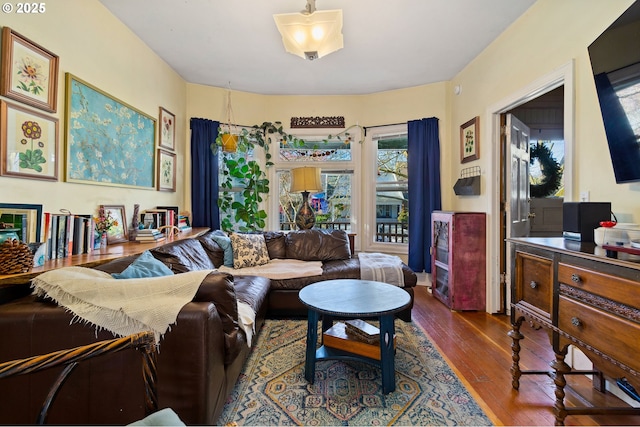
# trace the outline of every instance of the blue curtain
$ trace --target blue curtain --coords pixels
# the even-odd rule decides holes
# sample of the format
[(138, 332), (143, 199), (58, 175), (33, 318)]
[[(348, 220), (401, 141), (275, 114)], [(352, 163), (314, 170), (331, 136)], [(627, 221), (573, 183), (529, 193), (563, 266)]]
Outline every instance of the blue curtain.
[(212, 153), (211, 146), (218, 134), (219, 122), (200, 118), (191, 118), (190, 124), (191, 134), (191, 156), (192, 166), (191, 189), (192, 211), (192, 227), (208, 227), (212, 230), (220, 229), (220, 221), (218, 203), (219, 194), (218, 165), (218, 153)]
[(410, 236), (409, 240), (408, 263), (409, 267), (416, 272), (431, 272), (430, 250), (431, 242), (431, 235), (430, 228), (432, 211), (441, 209), (440, 155), (439, 138), (439, 122), (437, 117), (408, 121), (408, 179), (409, 213), (408, 224)]

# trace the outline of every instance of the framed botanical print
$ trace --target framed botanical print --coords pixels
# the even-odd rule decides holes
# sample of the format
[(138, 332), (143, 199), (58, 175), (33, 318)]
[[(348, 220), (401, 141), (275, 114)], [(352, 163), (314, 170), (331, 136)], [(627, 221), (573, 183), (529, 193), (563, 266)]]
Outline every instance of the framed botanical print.
[(13, 99), (49, 112), (57, 112), (57, 84), (59, 61), (59, 57), (51, 52), (17, 33), (8, 27), (4, 27), (2, 33), (2, 56), (1, 60), (2, 78), (0, 82), (0, 95)]
[(479, 117), (475, 117), (462, 125), (460, 128), (460, 141), (461, 163), (465, 163), (471, 161), (479, 159)]
[(22, 107), (0, 99), (0, 175), (54, 181), (58, 181), (58, 119)]
[(160, 107), (159, 120), (160, 132), (159, 143), (159, 147), (166, 148), (171, 150), (175, 150), (175, 116), (170, 112), (162, 107)]
[(65, 134), (66, 150), (66, 182), (91, 183), (91, 184), (155, 189), (156, 130), (156, 119), (67, 72), (66, 77), (66, 130)]
[(176, 191), (176, 154), (159, 148), (158, 153), (158, 175), (157, 179), (159, 191), (166, 191), (171, 192)]

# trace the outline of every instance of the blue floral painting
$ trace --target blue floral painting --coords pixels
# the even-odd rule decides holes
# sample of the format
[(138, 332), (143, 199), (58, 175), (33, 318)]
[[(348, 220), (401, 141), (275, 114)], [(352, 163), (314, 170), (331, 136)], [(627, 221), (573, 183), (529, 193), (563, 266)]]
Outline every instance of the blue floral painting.
[(67, 72), (67, 129), (66, 138), (67, 154), (67, 182), (86, 182), (96, 184), (151, 188), (155, 188), (154, 175), (155, 119), (93, 87)]

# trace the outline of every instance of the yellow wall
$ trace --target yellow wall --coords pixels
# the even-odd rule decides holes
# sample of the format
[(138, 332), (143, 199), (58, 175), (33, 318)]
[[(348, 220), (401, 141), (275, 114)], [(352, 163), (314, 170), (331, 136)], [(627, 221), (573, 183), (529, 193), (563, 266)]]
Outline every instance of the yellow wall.
[[(39, 15), (2, 14), (0, 25), (9, 27), (59, 56), (60, 60), (57, 112), (51, 115), (59, 119), (60, 126), (58, 159), (59, 167), (59, 182), (52, 182), (10, 177), (0, 177), (0, 202), (43, 204), (45, 211), (56, 212), (60, 209), (67, 209), (78, 214), (94, 213), (100, 204), (123, 204), (130, 222), (135, 202), (143, 209), (161, 205), (183, 205), (184, 167), (184, 148), (186, 97), (186, 82), (96, 0), (57, 0), (46, 2), (46, 12)], [(65, 72), (70, 73), (128, 104), (157, 119), (160, 105), (175, 114), (177, 118), (177, 193), (149, 190), (102, 186), (64, 182)]]
[[(573, 187), (573, 199), (578, 200), (580, 192), (589, 191), (591, 201), (611, 201), (613, 210), (622, 222), (640, 222), (640, 184), (616, 184), (610, 159), (591, 70), (587, 46), (631, 4), (634, 0), (612, 0), (604, 2), (599, 0), (538, 0), (529, 10), (451, 81), (452, 85), (461, 85), (463, 90), (460, 96), (450, 95), (452, 108), (451, 133), (457, 131), (459, 125), (475, 116), (485, 117), (488, 108), (556, 69), (572, 61), (575, 65), (575, 131)], [(483, 155), (496, 147), (487, 131), (489, 123), (481, 123), (483, 140), (481, 144), (481, 158), (477, 163), (484, 172), (490, 169), (490, 155)], [(489, 196), (484, 192), (480, 198), (455, 198), (453, 207), (457, 209), (485, 209), (489, 204)], [(452, 172), (462, 167), (454, 163), (459, 157), (459, 148), (453, 154)]]
[[(5, 202), (42, 203), (47, 212), (65, 208), (75, 212), (93, 212), (99, 204), (124, 204), (130, 217), (134, 203), (139, 203), (142, 209), (158, 205), (176, 205), (189, 210), (189, 117), (200, 117), (224, 121), (226, 117), (226, 88), (215, 88), (187, 83), (96, 0), (58, 0), (47, 3), (47, 12), (41, 15), (2, 14), (2, 25), (10, 27), (60, 56), (58, 111), (54, 116), (60, 119), (59, 183), (0, 176), (0, 200)], [(615, 184), (586, 48), (633, 0), (538, 0), (528, 11), (451, 81), (368, 95), (348, 96), (267, 96), (233, 91), (234, 122), (246, 125), (279, 120), (286, 125), (292, 116), (344, 116), (348, 125), (372, 126), (434, 116), (440, 119), (444, 208), (488, 211), (492, 201), (486, 191), (479, 197), (456, 197), (451, 190), (463, 167), (479, 165), (485, 175), (490, 167), (492, 144), (487, 123), (481, 122), (481, 155), (479, 161), (460, 165), (459, 126), (474, 116), (484, 118), (490, 106), (570, 61), (575, 62), (575, 141), (574, 199), (582, 191), (589, 191), (592, 201), (610, 200), (621, 221), (640, 222), (638, 195), (640, 184)], [(158, 107), (162, 106), (177, 115), (177, 193), (172, 193), (71, 183), (64, 183), (64, 72), (69, 72), (154, 117), (158, 117)], [(462, 86), (462, 94), (454, 97), (452, 89), (456, 85)], [(483, 176), (485, 190), (488, 175)]]

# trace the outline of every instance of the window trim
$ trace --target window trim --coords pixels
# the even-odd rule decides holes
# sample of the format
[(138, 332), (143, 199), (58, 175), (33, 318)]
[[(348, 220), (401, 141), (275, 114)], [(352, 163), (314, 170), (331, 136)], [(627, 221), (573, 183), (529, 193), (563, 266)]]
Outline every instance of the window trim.
[[(362, 147), (366, 142), (359, 144), (361, 138), (360, 128), (349, 132), (352, 136), (351, 149), (351, 161), (320, 162), (314, 161), (304, 161), (289, 162), (280, 160), (279, 144), (273, 144), (271, 152), (274, 165), (268, 168), (267, 173), (273, 194), (277, 194), (275, 188), (278, 170), (289, 170), (299, 167), (306, 166), (321, 167), (323, 173), (338, 172), (349, 170), (353, 170), (352, 183), (353, 195), (351, 217), (351, 228), (353, 233), (360, 234), (361, 201), (357, 194), (362, 194), (361, 187), (361, 171), (357, 159), (361, 159)], [(309, 138), (317, 138), (324, 139), (329, 135), (335, 135), (345, 130), (341, 128), (311, 128), (309, 129), (286, 129), (287, 133), (302, 139)], [(268, 229), (279, 230), (279, 202), (278, 197), (272, 197), (271, 193), (267, 200), (267, 205), (266, 209), (268, 213), (267, 224)], [(358, 250), (358, 239), (356, 239), (356, 250)]]
[[(376, 202), (375, 192), (367, 191), (361, 191), (362, 204), (364, 213), (363, 217), (362, 238), (358, 239), (363, 251), (391, 253), (396, 254), (406, 255), (408, 250), (408, 243), (399, 243), (379, 242), (375, 241), (376, 229)], [(396, 125), (380, 126), (374, 128), (372, 132), (366, 135), (364, 145), (370, 148), (362, 151), (362, 181), (363, 185), (360, 189), (376, 188), (377, 164), (377, 144), (375, 141), (381, 138), (396, 135), (408, 135), (408, 125), (405, 123)]]

